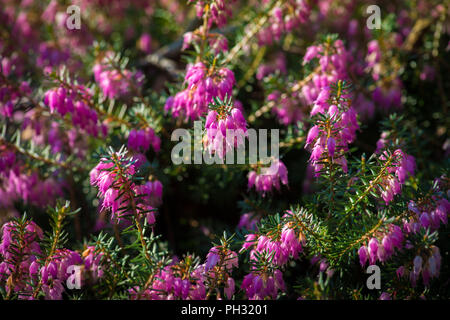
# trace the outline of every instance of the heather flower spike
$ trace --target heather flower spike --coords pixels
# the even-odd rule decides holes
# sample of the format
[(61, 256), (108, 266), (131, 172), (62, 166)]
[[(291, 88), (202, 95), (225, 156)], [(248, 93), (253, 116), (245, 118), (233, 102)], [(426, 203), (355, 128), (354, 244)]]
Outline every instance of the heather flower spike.
[(238, 108), (234, 107), (230, 97), (225, 96), (224, 102), (216, 96), (213, 100), (214, 102), (209, 105), (209, 110), (206, 119), (205, 126), (206, 134), (203, 139), (204, 148), (209, 151), (210, 154), (217, 154), (222, 160), (230, 150), (235, 150), (244, 144), (247, 136), (247, 123), (241, 112)]
[[(368, 1), (304, 0), (220, 0), (38, 1), (1, 1), (0, 38), (0, 300), (190, 300), (174, 310), (183, 319), (186, 315), (215, 317), (219, 313), (272, 315), (271, 303), (249, 308), (238, 300), (426, 300), (449, 299), (449, 249), (450, 179), (448, 171), (450, 148), (448, 108), (450, 36), (447, 2), (421, 0), (383, 1), (382, 16)], [(194, 300), (232, 300), (232, 310), (200, 307)], [(381, 282), (381, 290), (371, 290), (371, 285)], [(2, 310), (17, 306), (6, 302)], [(153, 303), (148, 310), (159, 311)]]
[(338, 82), (327, 87), (323, 88), (315, 102), (313, 109), (311, 113), (320, 115), (315, 125), (309, 131), (307, 136), (305, 148), (311, 151), (310, 161), (316, 176), (320, 175), (325, 166), (329, 167), (335, 164), (343, 169), (341, 170), (346, 173), (348, 170), (347, 160), (345, 154), (349, 149), (349, 144), (356, 138), (356, 132), (359, 128), (357, 121), (356, 114), (350, 103), (350, 85), (343, 81), (339, 80)]
[[(161, 183), (157, 181), (139, 185), (133, 182), (132, 179), (136, 172), (135, 163), (132, 159), (126, 157), (127, 150), (121, 150), (117, 152), (110, 151), (108, 155), (100, 159), (100, 163), (90, 172), (90, 180), (92, 185), (98, 187), (99, 191), (98, 195), (102, 197), (102, 209), (111, 211), (111, 219), (113, 223), (120, 223), (124, 219), (128, 219), (132, 218), (136, 219), (144, 217), (151, 226), (155, 223), (154, 211), (156, 210), (153, 205), (159, 205), (161, 201), (162, 191), (162, 187)], [(120, 192), (124, 183), (126, 186), (126, 192)]]

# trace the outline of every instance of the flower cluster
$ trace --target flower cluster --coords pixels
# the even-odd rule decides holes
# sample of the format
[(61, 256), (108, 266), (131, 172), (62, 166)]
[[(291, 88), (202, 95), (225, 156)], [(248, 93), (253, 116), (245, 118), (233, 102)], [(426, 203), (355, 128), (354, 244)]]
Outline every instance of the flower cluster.
[(402, 106), (402, 81), (397, 77), (389, 81), (382, 80), (384, 65), (382, 61), (382, 51), (378, 40), (373, 40), (368, 43), (366, 62), (366, 71), (370, 72), (373, 78), (378, 84), (372, 92), (372, 100), (384, 110), (397, 109)]
[[(402, 219), (402, 225), (389, 224), (383, 232), (379, 230), (375, 236), (371, 238), (366, 245), (361, 246), (358, 252), (361, 266), (366, 265), (367, 261), (372, 265), (379, 261), (384, 263), (394, 255), (394, 249), (401, 250), (417, 250), (413, 243), (413, 236), (417, 234), (420, 230), (429, 231), (433, 231), (438, 229), (442, 222), (445, 226), (448, 222), (448, 215), (450, 212), (450, 204), (447, 199), (435, 194), (429, 199), (425, 198), (418, 204), (411, 200), (408, 205), (408, 217)], [(433, 244), (430, 248), (426, 248), (420, 249), (421, 254), (415, 256), (411, 263), (398, 267), (396, 273), (398, 278), (408, 278), (414, 288), (420, 275), (422, 275), (423, 284), (429, 287), (430, 279), (438, 277), (441, 264), (441, 257), (439, 248)]]
[(4, 224), (1, 229), (2, 236), (0, 246), (0, 281), (8, 293), (8, 297), (13, 292), (18, 294), (23, 300), (29, 298), (33, 290), (31, 284), (33, 274), (33, 267), (37, 258), (36, 256), (42, 253), (39, 242), (43, 237), (43, 233), (40, 227), (31, 221), (21, 222), (13, 220)]
[(361, 246), (358, 252), (361, 266), (365, 266), (368, 260), (370, 265), (375, 264), (377, 260), (381, 262), (387, 261), (394, 253), (394, 248), (399, 250), (403, 248), (404, 236), (402, 230), (398, 225), (391, 224), (386, 227), (386, 232), (380, 232), (380, 236), (371, 238), (366, 245)]
[(142, 86), (143, 80), (143, 74), (139, 71), (134, 73), (126, 69), (120, 70), (113, 68), (106, 63), (98, 63), (93, 66), (93, 71), (95, 79), (102, 91), (104, 96), (110, 99), (117, 99), (117, 98), (129, 95), (132, 91), (130, 87), (134, 86), (138, 88)]
[(149, 300), (175, 300), (179, 299), (188, 300), (204, 300), (206, 297), (206, 288), (204, 281), (203, 269), (202, 265), (185, 270), (191, 260), (187, 256), (185, 260), (165, 267), (156, 274), (147, 289), (143, 290), (138, 287), (134, 287), (128, 290), (131, 299), (134, 300), (142, 299)]
[[(315, 105), (311, 111), (311, 117), (320, 110), (323, 110), (323, 106), (317, 105), (316, 100), (320, 102), (326, 102), (322, 97), (326, 96), (325, 90), (331, 86), (331, 84), (336, 83), (340, 80), (346, 80), (349, 78), (347, 70), (348, 70), (348, 66), (351, 62), (351, 55), (346, 49), (343, 42), (339, 39), (337, 40), (329, 39), (327, 42), (316, 45), (312, 45), (308, 47), (303, 58), (303, 64), (310, 63), (312, 60), (317, 59), (319, 64), (317, 68), (318, 70), (312, 76), (312, 81), (309, 81), (308, 83), (301, 87), (301, 94), (307, 105)], [(319, 95), (323, 96), (319, 99)]]
[(238, 257), (235, 252), (221, 246), (215, 246), (210, 249), (207, 255), (205, 266), (205, 271), (209, 271), (218, 265), (222, 264), (229, 273), (234, 267), (238, 267)]
[[(27, 172), (26, 168), (21, 165), (18, 158), (13, 166), (3, 171), (0, 168), (0, 175), (1, 179), (0, 186), (0, 207), (8, 208), (13, 207), (13, 203), (16, 201), (21, 200), (26, 203), (35, 205), (41, 207), (54, 203), (55, 198), (62, 195), (61, 184), (51, 176), (45, 179), (40, 177), (37, 171)], [(10, 153), (10, 159), (15, 159)]]
[(318, 123), (310, 128), (306, 140), (305, 148), (310, 149), (311, 151), (310, 161), (316, 176), (319, 176), (324, 168), (324, 162), (330, 166), (333, 164), (337, 164), (341, 166), (343, 171), (347, 173), (347, 161), (345, 154), (348, 150), (349, 144), (355, 140), (356, 132), (359, 128), (356, 117), (356, 113), (349, 104), (348, 96), (341, 90), (342, 82), (338, 81), (338, 96), (332, 96), (332, 89), (328, 87), (323, 88), (315, 102), (311, 115), (319, 114), (323, 117), (315, 123)]
[(256, 272), (252, 272), (245, 276), (242, 283), (241, 287), (245, 292), (246, 295), (249, 300), (263, 300), (268, 297), (272, 299), (276, 299), (279, 291), (285, 291), (286, 288), (281, 271), (277, 269), (271, 275), (263, 274), (259, 274)]
[(91, 246), (86, 249), (81, 257), (78, 252), (63, 248), (55, 249), (51, 255), (47, 257), (43, 256), (40, 242), (43, 240), (43, 233), (40, 227), (31, 221), (24, 221), (14, 220), (4, 224), (1, 229), (2, 237), (0, 245), (0, 283), (4, 283), (9, 297), (13, 291), (21, 299), (36, 299), (41, 291), (44, 295), (44, 298), (50, 300), (61, 300), (68, 280), (72, 276), (72, 285), (84, 285), (85, 270), (89, 271), (95, 280), (103, 276), (100, 266), (102, 255), (95, 252), (95, 248)]
[(211, 27), (213, 22), (217, 24), (218, 27), (222, 27), (227, 23), (227, 19), (232, 15), (231, 7), (232, 3), (236, 1), (236, 0), (227, 1), (223, 0), (206, 0), (208, 1), (200, 0), (190, 0), (187, 2), (192, 2), (196, 1), (196, 13), (198, 18), (202, 18), (206, 14), (210, 14), (210, 18), (208, 21), (208, 27)]
[[(278, 6), (276, 6), (271, 10), (269, 18), (269, 26), (261, 29), (257, 34), (259, 45), (270, 45), (275, 41), (279, 41), (283, 34), (290, 32), (307, 22), (311, 12), (311, 7), (308, 3), (308, 1), (288, 0), (289, 1), (284, 1)], [(262, 4), (267, 4), (269, 0), (264, 0)]]
[(46, 92), (44, 98), (44, 102), (50, 109), (51, 113), (58, 112), (62, 117), (68, 112), (71, 116), (73, 125), (85, 130), (89, 134), (96, 137), (101, 133), (105, 137), (107, 134), (107, 126), (101, 123), (100, 123), (98, 115), (96, 111), (90, 107), (89, 103), (91, 95), (87, 89), (80, 84), (69, 89), (61, 86), (61, 87), (51, 89)]
[(207, 255), (206, 260), (203, 266), (205, 283), (210, 288), (210, 292), (214, 288), (218, 289), (222, 285), (225, 296), (229, 299), (232, 298), (235, 292), (235, 282), (231, 274), (234, 268), (238, 268), (238, 257), (237, 253), (231, 250), (225, 245), (218, 246), (215, 246), (210, 249)]
[(248, 174), (248, 189), (255, 187), (256, 191), (260, 193), (264, 196), (267, 192), (271, 192), (273, 189), (280, 190), (280, 182), (284, 185), (288, 185), (288, 174), (287, 169), (283, 162), (279, 158), (271, 161), (271, 166), (267, 168), (263, 168), (258, 165), (256, 171), (250, 171)]
[(138, 151), (145, 152), (149, 149), (150, 145), (152, 146), (155, 152), (159, 152), (161, 143), (161, 139), (157, 136), (152, 128), (147, 128), (139, 130), (134, 129), (130, 130), (128, 138), (128, 148)]
[(231, 102), (225, 103), (216, 99), (218, 104), (211, 104), (209, 113), (207, 115), (205, 124), (206, 134), (203, 139), (203, 143), (206, 150), (208, 150), (210, 154), (217, 154), (222, 160), (228, 152), (244, 144), (247, 133), (247, 123), (240, 109), (231, 105)]
[(232, 71), (224, 67), (218, 67), (212, 66), (208, 68), (201, 62), (188, 65), (185, 80), (187, 84), (187, 88), (177, 94), (173, 97), (169, 97), (165, 105), (165, 111), (171, 110), (173, 116), (178, 117), (183, 116), (187, 119), (195, 120), (206, 112), (209, 104), (212, 102), (214, 97), (218, 97), (223, 100), (226, 96), (230, 97), (232, 93), (232, 89), (235, 83), (235, 78)]
[(286, 264), (290, 258), (297, 259), (300, 252), (302, 252), (305, 244), (304, 234), (300, 233), (300, 237), (297, 236), (295, 231), (289, 224), (285, 224), (282, 228), (281, 232), (277, 237), (273, 237), (264, 235), (250, 234), (246, 235), (246, 240), (242, 247), (241, 251), (250, 249), (250, 259), (256, 261), (259, 254), (267, 254), (272, 256), (272, 263), (278, 266), (282, 266)]
[(428, 229), (432, 231), (438, 230), (441, 224), (447, 225), (448, 221), (448, 216), (450, 212), (450, 204), (448, 200), (444, 198), (436, 198), (430, 203), (425, 203), (418, 206), (415, 202), (411, 200), (408, 205), (408, 209), (413, 214), (409, 218), (403, 220), (403, 229), (408, 233), (417, 233), (421, 229)]
[[(83, 262), (79, 254), (79, 253), (66, 249), (57, 249), (54, 255), (48, 258), (49, 262), (40, 268), (40, 270), (42, 289), (45, 294), (45, 299), (56, 300), (61, 300), (64, 289), (63, 285), (72, 273), (77, 271), (74, 269), (70, 269), (74, 266), (80, 266)], [(39, 265), (35, 262), (30, 267), (30, 274), (36, 274)]]
[[(154, 181), (147, 181), (145, 184), (139, 185), (135, 187), (136, 193), (138, 195), (143, 195), (147, 200), (151, 207), (158, 207), (162, 202), (163, 186), (161, 182), (157, 180)], [(154, 222), (154, 216), (152, 219), (153, 219)], [(149, 216), (148, 219), (150, 218)]]
[(399, 278), (404, 277), (408, 277), (413, 287), (415, 287), (421, 274), (424, 286), (429, 286), (430, 280), (439, 276), (441, 265), (441, 256), (439, 248), (433, 245), (427, 253), (424, 259), (421, 255), (416, 255), (408, 271), (408, 267), (402, 266), (397, 269), (396, 273)]
[(402, 184), (403, 185), (407, 177), (414, 174), (415, 166), (415, 161), (414, 157), (406, 154), (400, 149), (396, 149), (390, 157), (384, 152), (379, 158), (384, 161), (389, 161), (389, 164), (386, 163), (387, 169), (387, 174), (383, 176), (382, 180), (379, 185), (378, 188), (382, 197), (386, 204), (392, 201), (394, 196), (400, 193)]
[[(368, 0), (191, 0), (131, 1), (72, 0), (81, 11), (73, 16), (67, 10), (67, 1), (2, 1), (0, 16), (0, 300), (31, 299), (181, 299), (185, 300), (292, 299), (430, 299), (448, 298), (448, 226), (450, 186), (447, 170), (449, 153), (446, 63), (450, 50), (447, 6), (436, 1), (408, 0), (384, 6), (382, 17), (367, 18)], [(383, 265), (383, 291), (360, 290), (363, 270), (371, 264)], [(269, 155), (263, 129), (277, 130), (281, 137)], [(237, 165), (228, 166), (230, 156), (237, 149)], [(157, 226), (157, 211), (165, 212), (163, 225)], [(172, 143), (180, 132), (187, 133), (176, 147)], [(370, 21), (384, 25), (371, 31)], [(192, 148), (202, 152), (202, 165)], [(193, 142), (189, 122), (195, 122)], [(382, 133), (375, 147), (378, 127)], [(264, 135), (257, 137), (253, 128)]]
[[(100, 196), (102, 197), (102, 209), (111, 211), (111, 220), (116, 223), (121, 222), (124, 218), (132, 216), (137, 219), (141, 217), (142, 212), (150, 225), (155, 223), (154, 209), (151, 203), (160, 202), (162, 191), (162, 185), (158, 182), (155, 183), (149, 182), (143, 185), (138, 185), (131, 181), (132, 178), (136, 171), (134, 163), (121, 154), (114, 153), (110, 159), (102, 158), (97, 166), (91, 170), (90, 175), (91, 185), (98, 187)], [(125, 192), (119, 192), (122, 185), (127, 186)], [(124, 208), (129, 208), (131, 205), (131, 209), (124, 210)]]

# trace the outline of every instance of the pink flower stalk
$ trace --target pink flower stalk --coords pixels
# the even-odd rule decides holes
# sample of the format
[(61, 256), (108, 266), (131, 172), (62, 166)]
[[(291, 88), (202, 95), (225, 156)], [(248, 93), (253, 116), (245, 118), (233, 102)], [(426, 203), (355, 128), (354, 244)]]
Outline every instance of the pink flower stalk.
[(152, 128), (145, 128), (147, 129), (137, 130), (133, 129), (129, 132), (128, 141), (128, 147), (133, 150), (145, 152), (149, 149), (150, 145), (152, 146), (155, 152), (159, 152), (161, 143), (161, 139), (157, 136)]
[(306, 145), (309, 145), (313, 143), (317, 138), (320, 130), (318, 125), (315, 125), (309, 130), (306, 141)]
[(141, 194), (148, 195), (148, 201), (152, 207), (156, 207), (160, 205), (161, 205), (162, 202), (163, 186), (161, 182), (157, 180), (153, 181), (149, 181), (142, 185), (138, 186), (136, 186), (137, 194)]
[(334, 155), (336, 146), (336, 143), (333, 137), (329, 137), (327, 140), (327, 149), (329, 154), (333, 159)]
[(265, 275), (254, 273), (253, 272), (245, 276), (243, 281), (241, 287), (245, 292), (248, 299), (251, 300), (262, 300), (266, 298), (276, 299), (279, 291), (285, 291), (285, 284), (282, 275), (281, 271), (277, 269), (273, 273), (272, 275)]
[[(265, 252), (270, 255), (273, 254), (273, 263), (280, 266), (286, 264), (289, 258), (292, 253), (297, 257), (298, 255), (298, 251), (302, 250), (301, 244), (297, 242), (294, 244), (287, 243), (283, 241), (274, 241), (264, 236), (260, 236), (258, 243), (255, 249), (250, 252), (250, 256), (252, 260), (256, 260), (255, 252), (261, 253)], [(287, 246), (292, 244), (292, 247)]]
[(226, 248), (220, 246), (216, 246), (212, 247), (207, 255), (207, 258), (204, 266), (205, 268), (205, 272), (209, 271), (218, 265), (224, 266), (227, 272), (231, 272), (233, 268), (238, 268), (238, 258), (237, 253)]
[(103, 63), (98, 63), (93, 67), (93, 71), (95, 80), (101, 89), (104, 96), (110, 99), (116, 99), (121, 97), (126, 96), (131, 93), (130, 86), (134, 83), (138, 88), (142, 86), (144, 78), (143, 74), (139, 71), (134, 73), (128, 70), (124, 70), (120, 71), (109, 67), (107, 61)]
[[(28, 170), (24, 171), (23, 164), (20, 160), (7, 155), (3, 162), (5, 166), (3, 170), (0, 169), (0, 206), (6, 208), (13, 208), (14, 201), (21, 200), (28, 204), (31, 204), (40, 207), (45, 207), (54, 203), (56, 198), (62, 195), (61, 185), (59, 185), (53, 176), (51, 176), (45, 179), (39, 177), (38, 172), (34, 170), (30, 171)], [(3, 153), (0, 151), (0, 156), (3, 157)], [(14, 159), (14, 164), (10, 161)]]
[(426, 203), (418, 205), (413, 201), (409, 202), (408, 208), (411, 212), (411, 215), (409, 219), (403, 219), (403, 228), (406, 233), (417, 233), (421, 229), (428, 229), (432, 231), (438, 230), (442, 224), (447, 225), (448, 221), (448, 216), (450, 212), (450, 204), (447, 199), (435, 197), (431, 203)]
[[(378, 40), (373, 40), (368, 43), (368, 49), (365, 61), (366, 62), (365, 71), (371, 74), (373, 79), (379, 83), (383, 83), (383, 86), (377, 86), (373, 92), (373, 101), (385, 111), (392, 109), (399, 109), (402, 105), (402, 95), (401, 91), (402, 87), (402, 83), (399, 77), (395, 77), (393, 80), (383, 81), (382, 76), (382, 60), (381, 62), (382, 52)], [(384, 52), (390, 49), (384, 48)]]
[(219, 254), (214, 251), (210, 250), (209, 254), (208, 252), (207, 258), (205, 264), (205, 271), (209, 271), (210, 270), (216, 266), (220, 259), (220, 258)]
[(187, 65), (187, 72), (185, 77), (186, 89), (176, 94), (175, 97), (171, 97), (166, 101), (165, 110), (172, 112), (173, 117), (178, 117), (183, 116), (187, 119), (196, 120), (207, 111), (209, 103), (212, 103), (214, 97), (218, 97), (223, 100), (227, 96), (231, 96), (233, 87), (235, 83), (234, 75), (232, 71), (226, 68), (221, 68), (213, 67), (209, 69), (201, 62)]
[(68, 113), (71, 115), (73, 125), (78, 127), (85, 131), (96, 138), (99, 134), (107, 135), (107, 127), (100, 122), (97, 112), (85, 103), (91, 100), (91, 93), (83, 86), (79, 85), (77, 86), (73, 86), (70, 90), (62, 87), (51, 89), (46, 92), (44, 98), (44, 102), (50, 109), (51, 113), (57, 112), (62, 116)]
[[(73, 101), (76, 97), (76, 91), (72, 90), (68, 95), (66, 89), (62, 87), (58, 87), (60, 88), (55, 88), (50, 90), (45, 93), (44, 103), (49, 106), (51, 112), (57, 111), (59, 113), (63, 116), (68, 112), (72, 113), (74, 110), (74, 105)], [(85, 92), (81, 87), (80, 94)]]
[(204, 283), (206, 280), (202, 272), (203, 266), (199, 266), (184, 276), (178, 271), (180, 263), (167, 266), (164, 268), (155, 276), (153, 281), (146, 290), (141, 290), (141, 288), (137, 287), (130, 288), (128, 291), (132, 300), (140, 299), (153, 300), (175, 300), (179, 299), (186, 300), (204, 300), (206, 297), (206, 288)]
[(49, 300), (61, 300), (64, 289), (63, 285), (71, 274), (68, 271), (68, 267), (82, 264), (82, 259), (78, 253), (67, 249), (57, 249), (54, 255), (49, 258), (49, 263), (45, 265), (40, 269), (42, 289), (45, 294), (45, 298)]
[[(307, 136), (305, 148), (311, 150), (310, 162), (315, 171), (315, 175), (319, 176), (320, 172), (323, 168), (323, 162), (330, 162), (338, 164), (344, 172), (347, 172), (347, 161), (344, 153), (349, 150), (348, 146), (356, 139), (356, 132), (359, 128), (356, 117), (356, 112), (348, 105), (347, 101), (340, 98), (330, 96), (330, 87), (324, 87), (316, 100), (311, 114), (320, 113), (326, 115), (329, 120), (328, 122), (318, 121), (310, 130)], [(346, 98), (345, 91), (342, 97)], [(341, 104), (338, 109), (337, 103)]]
[(393, 252), (393, 244), (389, 235), (387, 235), (383, 237), (382, 242), (382, 248), (383, 246), (385, 253), (386, 251), (386, 255), (391, 255)]
[(376, 264), (376, 261), (384, 262), (388, 260), (392, 257), (395, 252), (395, 249), (400, 250), (404, 247), (404, 236), (402, 230), (399, 226), (393, 224), (389, 224), (386, 228), (384, 232), (378, 232), (376, 237), (372, 238), (367, 245), (362, 245), (358, 251), (361, 266), (364, 267), (369, 260), (370, 265)]
[[(19, 299), (29, 299), (33, 289), (30, 282), (36, 280), (36, 276), (35, 267), (38, 257), (42, 252), (38, 241), (43, 239), (43, 233), (40, 227), (31, 221), (26, 221), (23, 232), (20, 227), (17, 221), (11, 221), (4, 224), (1, 229), (2, 236), (0, 246), (0, 280), (7, 292), (19, 293)], [(23, 234), (20, 237), (19, 233)]]
[(274, 91), (267, 96), (267, 100), (276, 104), (272, 110), (278, 118), (282, 124), (286, 125), (300, 121), (304, 119), (305, 115), (304, 111), (300, 108), (298, 106), (300, 102), (296, 99), (289, 97), (284, 94), (280, 94), (279, 91)]
[(228, 152), (234, 150), (245, 143), (245, 138), (247, 135), (247, 123), (240, 110), (237, 108), (227, 105), (213, 105), (207, 116), (205, 125), (206, 135), (203, 140), (204, 148), (209, 151), (210, 154), (216, 154), (223, 159)]
[(294, 230), (286, 224), (282, 229), (281, 235), (281, 239), (282, 247), (284, 247), (287, 251), (288, 255), (294, 259), (297, 259), (298, 257), (299, 252), (301, 252), (305, 243), (299, 240)]
[[(283, 34), (290, 32), (301, 25), (306, 23), (308, 20), (311, 12), (311, 8), (307, 1), (303, 1), (287, 0), (288, 1), (283, 1), (281, 5), (274, 8), (269, 15), (269, 23), (267, 27), (263, 27), (257, 34), (259, 45), (270, 45), (275, 41), (279, 41)], [(265, 4), (269, 1), (263, 1)]]
[[(211, 27), (214, 22), (220, 28), (224, 26), (227, 22), (227, 20), (232, 14), (232, 4), (237, 0), (224, 1), (226, 0), (214, 0), (210, 2), (209, 11), (210, 9), (210, 17), (208, 21), (208, 28), (212, 28)], [(205, 5), (205, 1), (201, 0), (188, 0), (188, 2), (192, 2), (196, 1), (196, 13), (198, 18), (201, 18), (205, 14), (204, 9)]]
[[(134, 201), (139, 203), (139, 209), (136, 213), (145, 212), (145, 216), (149, 224), (154, 224), (155, 220), (154, 213), (154, 207), (151, 205), (160, 204), (162, 192), (162, 185), (159, 181), (149, 182), (143, 185), (137, 185), (130, 181), (124, 176), (132, 176), (135, 172), (135, 168), (134, 164), (128, 165), (122, 169), (123, 174), (119, 175), (119, 171), (115, 164), (104, 158), (102, 158), (97, 166), (90, 171), (90, 179), (91, 185), (98, 187), (99, 191), (98, 195), (102, 197), (102, 210), (111, 210), (111, 221), (118, 223), (124, 218), (129, 216), (135, 213), (122, 210), (120, 209), (130, 204), (130, 192), (133, 192)], [(119, 198), (119, 188), (123, 185), (129, 185), (129, 192), (122, 193)], [(121, 163), (127, 160), (121, 155), (117, 155), (118, 161)]]
[[(384, 201), (387, 204), (392, 201), (394, 196), (400, 193), (401, 187), (404, 183), (407, 177), (414, 174), (415, 166), (415, 161), (414, 157), (406, 154), (402, 150), (396, 149), (393, 154), (394, 159), (389, 166), (387, 170), (389, 174), (385, 175), (378, 188)], [(387, 161), (387, 156), (385, 152), (380, 156), (380, 160)]]
[(219, 28), (224, 26), (227, 22), (227, 19), (232, 16), (231, 6), (232, 8), (232, 3), (236, 1), (236, 0), (227, 1), (223, 0), (214, 0), (211, 4), (210, 11), (211, 9), (211, 21), (215, 22)]
[(280, 190), (280, 182), (284, 185), (288, 185), (288, 175), (287, 168), (281, 160), (276, 159), (272, 161), (270, 168), (265, 168), (267, 171), (263, 173), (259, 167), (259, 173), (256, 171), (250, 171), (248, 175), (248, 189), (255, 187), (256, 191), (260, 193), (264, 196), (267, 192), (272, 192), (273, 189)]
[(309, 46), (303, 59), (303, 64), (309, 63), (313, 59), (319, 59), (320, 70), (316, 70), (316, 73), (312, 76), (312, 80), (303, 85), (300, 89), (296, 84), (293, 89), (300, 91), (300, 96), (303, 105), (309, 106), (313, 105), (310, 115), (312, 116), (318, 113), (326, 113), (328, 108), (327, 101), (329, 97), (329, 88), (332, 83), (335, 83), (339, 80), (345, 80), (349, 79), (348, 70), (352, 64), (352, 56), (346, 49), (341, 40), (337, 40), (332, 43), (332, 46), (328, 47), (323, 44)]
[[(272, 261), (275, 265), (282, 266), (286, 264), (290, 258), (297, 259), (300, 252), (302, 252), (305, 245), (305, 238), (301, 232), (298, 236), (295, 231), (290, 225), (290, 223), (285, 223), (282, 228), (280, 236), (274, 238), (263, 235), (249, 234), (246, 236), (246, 240), (241, 249), (240, 252), (250, 249), (250, 260), (256, 260), (256, 256), (255, 253), (266, 253), (274, 256)], [(288, 212), (287, 214), (293, 214)]]
[[(17, 260), (13, 258), (15, 257), (17, 251), (12, 250), (11, 244), (15, 244), (17, 246), (19, 227), (18, 223), (14, 221), (11, 221), (4, 224), (1, 229), (2, 235), (2, 239), (0, 245), (0, 254), (6, 259), (1, 263), (6, 263), (6, 260)], [(25, 228), (23, 238), (25, 242), (21, 247), (21, 252), (25, 255), (37, 255), (41, 254), (41, 250), (38, 241), (43, 239), (43, 233), (40, 227), (32, 221), (27, 221)]]

